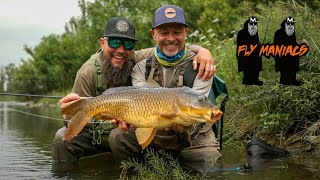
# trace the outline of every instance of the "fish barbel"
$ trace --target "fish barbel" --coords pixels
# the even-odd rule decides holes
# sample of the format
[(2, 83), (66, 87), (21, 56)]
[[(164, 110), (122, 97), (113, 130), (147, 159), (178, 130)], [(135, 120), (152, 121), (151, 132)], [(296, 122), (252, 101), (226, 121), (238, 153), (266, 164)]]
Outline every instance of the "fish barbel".
[(135, 133), (138, 141), (143, 150), (152, 141), (157, 131), (165, 128), (170, 127), (174, 124), (178, 124), (189, 127), (194, 124), (199, 123), (214, 123), (221, 118), (222, 112), (214, 106), (206, 96), (202, 95), (187, 87), (168, 88), (162, 87), (120, 87), (118, 88), (111, 88), (105, 91), (102, 95), (79, 100), (61, 110), (64, 115), (73, 116), (68, 124), (67, 132), (64, 137), (67, 141), (69, 141), (78, 134), (89, 121), (94, 117), (107, 117), (111, 119), (115, 119), (119, 121), (123, 121), (136, 127)]

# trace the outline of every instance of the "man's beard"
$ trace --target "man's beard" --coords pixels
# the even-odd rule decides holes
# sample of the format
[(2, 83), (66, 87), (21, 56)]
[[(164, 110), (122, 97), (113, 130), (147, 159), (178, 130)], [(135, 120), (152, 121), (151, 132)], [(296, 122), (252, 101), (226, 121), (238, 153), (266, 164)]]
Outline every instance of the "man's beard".
[(133, 66), (134, 65), (133, 60), (130, 60), (126, 59), (126, 60), (121, 68), (117, 67), (114, 67), (111, 62), (111, 58), (110, 56), (106, 56), (102, 53), (101, 52), (102, 66), (101, 70), (102, 68), (103, 77), (105, 78), (108, 89), (110, 87), (129, 86), (131, 82), (130, 83), (131, 78), (130, 78)]
[(255, 36), (257, 32), (257, 26), (251, 25), (248, 24), (248, 31), (251, 36)]
[[(173, 53), (172, 51), (168, 51), (164, 48), (163, 47), (164, 55), (165, 55), (169, 57), (172, 57), (178, 54), (179, 53), (179, 49), (176, 49)], [(172, 42), (165, 42), (164, 45), (175, 45), (179, 43), (176, 41)]]
[(287, 35), (289, 36), (293, 35), (294, 31), (294, 26), (290, 26), (286, 24), (285, 25), (285, 30)]

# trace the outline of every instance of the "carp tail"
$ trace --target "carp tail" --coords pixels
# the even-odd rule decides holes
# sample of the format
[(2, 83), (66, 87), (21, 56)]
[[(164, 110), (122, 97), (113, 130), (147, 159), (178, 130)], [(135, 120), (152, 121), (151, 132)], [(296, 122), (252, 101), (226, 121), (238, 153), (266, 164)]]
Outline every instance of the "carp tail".
[(65, 140), (69, 141), (73, 138), (78, 135), (83, 128), (92, 118), (87, 112), (83, 111), (79, 111), (75, 116), (73, 116), (68, 124), (68, 126), (66, 134), (64, 136)]
[(87, 100), (85, 99), (81, 99), (77, 101), (76, 101), (73, 103), (69, 105), (62, 109), (62, 114), (69, 116), (73, 116), (78, 112), (83, 109), (84, 105), (85, 105)]
[(62, 114), (69, 116), (73, 116), (70, 120), (67, 126), (68, 126), (67, 131), (64, 137), (66, 139), (65, 140), (69, 141), (73, 138), (78, 135), (83, 128), (92, 118), (88, 111), (85, 110), (87, 99), (82, 99), (73, 103), (62, 109)]

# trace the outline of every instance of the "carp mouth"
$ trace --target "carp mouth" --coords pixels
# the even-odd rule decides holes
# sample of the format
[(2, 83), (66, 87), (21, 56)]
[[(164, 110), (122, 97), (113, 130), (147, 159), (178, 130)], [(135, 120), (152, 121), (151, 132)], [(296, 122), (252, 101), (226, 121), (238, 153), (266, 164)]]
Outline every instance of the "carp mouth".
[(209, 121), (212, 123), (214, 123), (219, 120), (221, 119), (223, 112), (218, 109), (214, 108), (215, 109), (211, 109), (211, 117)]

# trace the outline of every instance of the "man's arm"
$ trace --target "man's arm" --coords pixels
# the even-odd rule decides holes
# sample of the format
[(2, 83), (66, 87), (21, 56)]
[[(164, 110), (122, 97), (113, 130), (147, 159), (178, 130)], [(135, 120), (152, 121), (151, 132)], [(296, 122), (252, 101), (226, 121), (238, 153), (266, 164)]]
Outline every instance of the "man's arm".
[(211, 78), (206, 81), (200, 80), (202, 79), (195, 78), (195, 80), (194, 80), (192, 89), (199, 93), (204, 95), (208, 97), (211, 89), (212, 88), (213, 78), (212, 76)]
[(144, 61), (141, 61), (134, 66), (131, 74), (132, 80), (132, 85), (135, 86), (146, 86), (148, 85), (146, 79), (145, 74), (146, 70), (145, 66), (146, 64), (146, 60), (142, 60)]
[(208, 80), (213, 76), (216, 71), (215, 61), (214, 60), (211, 53), (208, 49), (202, 47), (194, 44), (189, 44), (191, 45), (187, 45), (187, 46), (190, 50), (196, 54), (196, 55), (193, 59), (193, 69), (196, 70), (199, 63), (199, 71), (197, 76), (198, 78), (202, 78), (204, 80)]
[(148, 59), (152, 54), (153, 56), (154, 48), (145, 48), (147, 49), (143, 49), (135, 51), (134, 52), (134, 61), (137, 63), (139, 63), (141, 60)]

